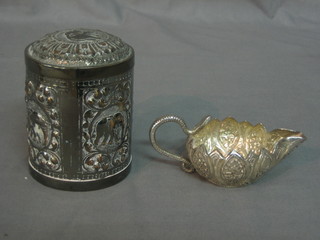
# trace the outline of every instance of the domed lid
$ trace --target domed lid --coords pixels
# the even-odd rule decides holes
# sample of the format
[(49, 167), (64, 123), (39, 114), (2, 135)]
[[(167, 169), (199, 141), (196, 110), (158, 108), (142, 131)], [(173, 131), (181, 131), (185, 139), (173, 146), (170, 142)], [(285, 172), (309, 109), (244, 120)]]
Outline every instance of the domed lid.
[(105, 67), (121, 63), (127, 60), (133, 56), (133, 49), (127, 44), (123, 42), (120, 38), (105, 32), (99, 30), (85, 29), (69, 29), (67, 30), (57, 31), (46, 35), (39, 40), (34, 42), (27, 47), (26, 52), (26, 56), (42, 64), (49, 65), (53, 65), (54, 67), (71, 68)]

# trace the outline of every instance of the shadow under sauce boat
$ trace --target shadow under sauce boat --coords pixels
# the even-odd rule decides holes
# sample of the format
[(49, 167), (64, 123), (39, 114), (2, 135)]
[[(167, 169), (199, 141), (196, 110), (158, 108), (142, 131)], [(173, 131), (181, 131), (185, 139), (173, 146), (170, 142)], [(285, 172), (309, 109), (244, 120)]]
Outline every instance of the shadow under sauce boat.
[[(209, 181), (216, 185), (226, 187), (237, 187), (244, 186), (253, 182), (278, 163), (299, 144), (307, 138), (300, 132), (286, 129), (276, 129), (270, 132), (266, 131), (265, 127), (261, 123), (254, 126), (248, 122), (238, 122), (233, 118), (229, 117), (221, 121), (217, 119), (213, 119), (209, 116), (202, 121), (192, 130), (189, 130), (183, 120), (175, 116), (165, 116), (156, 120), (151, 127), (150, 132), (150, 140), (154, 148), (160, 153), (168, 157), (181, 161), (183, 170), (189, 173), (195, 171)], [(189, 160), (162, 149), (158, 144), (156, 140), (156, 130), (163, 124), (169, 122), (175, 122), (179, 124), (184, 132), (188, 137), (186, 144)]]

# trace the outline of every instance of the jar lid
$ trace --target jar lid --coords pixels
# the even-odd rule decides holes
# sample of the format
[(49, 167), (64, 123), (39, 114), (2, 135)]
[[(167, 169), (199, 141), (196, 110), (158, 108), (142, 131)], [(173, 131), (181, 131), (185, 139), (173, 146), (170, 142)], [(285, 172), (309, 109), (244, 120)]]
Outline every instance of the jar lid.
[[(101, 68), (110, 68), (119, 65), (123, 65), (128, 67), (132, 67), (134, 53), (133, 48), (124, 42), (118, 37), (108, 33), (98, 30), (79, 28), (81, 29), (70, 29), (49, 33), (39, 40), (32, 43), (25, 50), (26, 61), (27, 67), (30, 67), (37, 71), (46, 68), (51, 68), (51, 71), (43, 71), (44, 75), (52, 73), (52, 69), (69, 70), (67, 71), (78, 69), (83, 70)], [(129, 61), (129, 66), (127, 66)]]

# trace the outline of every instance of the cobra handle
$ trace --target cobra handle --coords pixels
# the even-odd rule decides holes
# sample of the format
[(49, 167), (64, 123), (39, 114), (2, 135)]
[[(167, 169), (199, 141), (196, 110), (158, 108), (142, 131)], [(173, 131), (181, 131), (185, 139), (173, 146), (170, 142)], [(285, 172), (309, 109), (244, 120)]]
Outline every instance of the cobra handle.
[(151, 143), (155, 150), (164, 155), (168, 157), (182, 162), (182, 169), (187, 172), (190, 173), (194, 171), (195, 170), (190, 160), (169, 152), (160, 147), (157, 142), (156, 137), (156, 132), (160, 126), (164, 124), (164, 123), (173, 122), (178, 123), (182, 129), (185, 134), (189, 136), (189, 135), (194, 133), (197, 131), (210, 121), (211, 117), (209, 116), (204, 119), (200, 124), (195, 127), (195, 129), (191, 130), (188, 129), (185, 122), (180, 118), (176, 116), (168, 115), (159, 118), (155, 120), (150, 129), (150, 133), (149, 135)]

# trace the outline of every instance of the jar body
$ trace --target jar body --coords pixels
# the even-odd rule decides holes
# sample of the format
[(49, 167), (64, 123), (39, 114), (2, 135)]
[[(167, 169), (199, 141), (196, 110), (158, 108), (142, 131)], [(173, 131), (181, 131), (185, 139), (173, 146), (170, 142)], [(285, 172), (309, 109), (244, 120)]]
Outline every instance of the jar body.
[(110, 186), (122, 180), (130, 171), (131, 159), (132, 96), (133, 82), (133, 62), (114, 71), (110, 68), (102, 69), (60, 69), (44, 66), (32, 60), (27, 58), (26, 96), (27, 114), (27, 126), (29, 149), (29, 164), (32, 175), (38, 180), (46, 185), (56, 188), (68, 190), (90, 190)]

